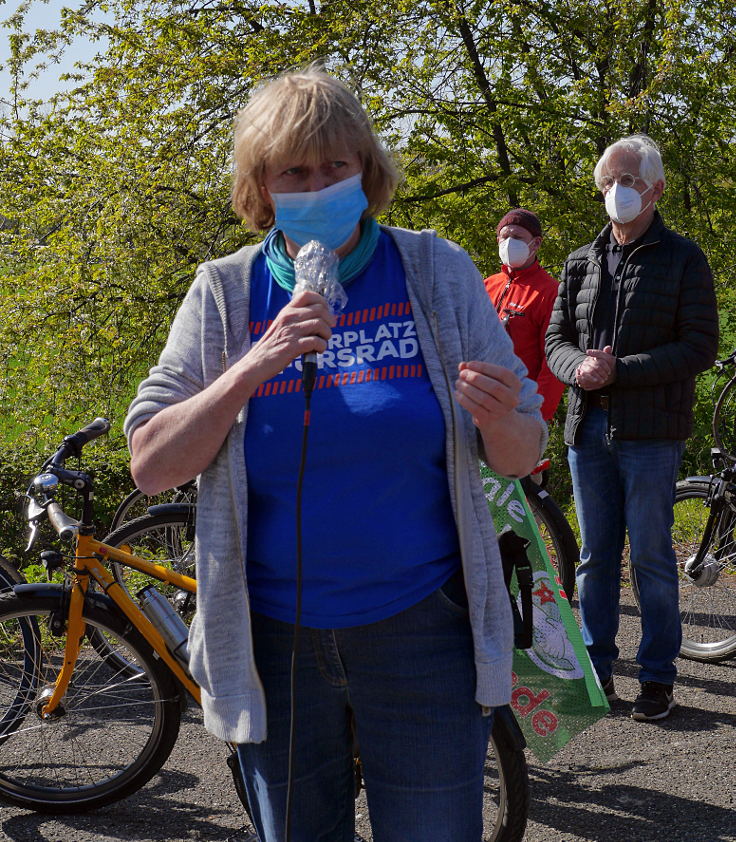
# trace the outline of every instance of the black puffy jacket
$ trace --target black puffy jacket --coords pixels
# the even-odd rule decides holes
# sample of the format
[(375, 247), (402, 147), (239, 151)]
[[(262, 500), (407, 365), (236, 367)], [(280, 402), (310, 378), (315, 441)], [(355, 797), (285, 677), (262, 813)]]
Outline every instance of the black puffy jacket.
[[(692, 433), (692, 410), (696, 375), (712, 365), (717, 354), (718, 318), (711, 272), (705, 255), (695, 243), (666, 228), (657, 211), (654, 220), (638, 246), (626, 258), (615, 317), (613, 353), (617, 358), (615, 382), (605, 389), (609, 396), (609, 434), (615, 439), (685, 439)], [(564, 441), (574, 445), (579, 425), (586, 412), (588, 394), (575, 385), (575, 371), (591, 345), (602, 281), (602, 267), (611, 229), (610, 222), (592, 243), (573, 252), (565, 262), (557, 298), (546, 336), (546, 352), (551, 372), (570, 386)]]

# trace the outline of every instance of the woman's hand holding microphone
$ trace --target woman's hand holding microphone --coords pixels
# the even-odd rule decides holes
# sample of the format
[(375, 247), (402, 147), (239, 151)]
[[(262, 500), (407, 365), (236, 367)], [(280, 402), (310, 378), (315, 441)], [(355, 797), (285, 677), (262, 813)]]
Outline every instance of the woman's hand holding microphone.
[(336, 319), (324, 297), (313, 291), (304, 291), (295, 293), (287, 305), (282, 309), (264, 334), (243, 359), (243, 363), (252, 369), (257, 385), (268, 380), (283, 370), (295, 359), (309, 352), (321, 353), (326, 350)]

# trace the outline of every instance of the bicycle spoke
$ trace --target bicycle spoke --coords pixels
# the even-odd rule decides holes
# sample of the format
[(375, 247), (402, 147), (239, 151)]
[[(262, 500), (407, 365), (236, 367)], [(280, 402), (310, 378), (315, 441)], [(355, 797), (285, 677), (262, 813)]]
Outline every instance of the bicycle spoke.
[[(46, 717), (41, 713), (53, 690), (63, 660), (64, 640), (49, 633), (46, 612), (35, 608), (25, 615), (21, 609), (26, 603), (16, 597), (2, 597), (16, 610), (9, 614), (0, 600), (0, 639), (7, 641), (6, 656), (0, 663), (0, 724), (0, 793), (11, 800), (21, 799), (37, 809), (59, 809), (63, 812), (87, 808), (88, 800), (107, 804), (145, 782), (167, 756), (178, 728), (178, 695), (170, 678), (163, 692), (145, 657), (112, 629), (84, 616), (90, 628), (104, 634), (140, 666), (135, 676), (124, 669), (113, 669), (85, 636), (69, 687), (59, 706)], [(31, 658), (24, 642), (30, 627), (38, 630), (33, 637), (37, 645)], [(173, 714), (172, 727), (163, 727)]]
[(694, 580), (688, 573), (688, 563), (692, 564), (699, 552), (711, 511), (705, 504), (707, 500), (707, 486), (691, 483), (679, 483), (677, 493), (673, 539), (680, 579), (680, 605), (683, 634), (682, 654), (688, 657), (717, 660), (736, 651), (736, 537), (734, 533), (736, 515), (727, 504), (722, 511), (717, 508), (709, 534), (710, 538), (702, 549), (704, 567), (700, 577)]

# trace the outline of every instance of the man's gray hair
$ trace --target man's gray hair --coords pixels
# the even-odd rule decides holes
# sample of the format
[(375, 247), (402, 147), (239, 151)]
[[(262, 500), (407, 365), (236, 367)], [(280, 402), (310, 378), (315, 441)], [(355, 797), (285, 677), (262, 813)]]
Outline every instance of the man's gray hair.
[(644, 134), (635, 134), (619, 140), (607, 147), (597, 163), (594, 172), (594, 178), (597, 188), (602, 189), (601, 179), (606, 162), (613, 151), (618, 150), (625, 150), (633, 153), (639, 158), (640, 164), (639, 175), (648, 185), (652, 185), (658, 181), (666, 182), (662, 160), (658, 145), (651, 138)]

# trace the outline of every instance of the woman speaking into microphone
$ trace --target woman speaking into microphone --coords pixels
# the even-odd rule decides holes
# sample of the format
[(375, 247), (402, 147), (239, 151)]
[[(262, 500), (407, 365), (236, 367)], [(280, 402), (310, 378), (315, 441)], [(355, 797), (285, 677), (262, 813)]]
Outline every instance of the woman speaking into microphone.
[[(201, 686), (205, 726), (217, 737), (237, 744), (248, 797), (261, 842), (283, 840), (289, 794), (292, 842), (353, 841), (352, 722), (358, 739), (374, 841), (479, 842), (482, 835), (483, 770), (494, 706), (509, 703), (513, 628), (495, 534), (479, 478), (479, 457), (505, 476), (526, 476), (540, 457), (547, 433), (538, 409), (542, 403), (492, 309), (480, 275), (463, 249), (433, 234), (380, 226), (375, 219), (391, 200), (399, 176), (355, 96), (338, 80), (314, 68), (278, 77), (259, 88), (236, 119), (232, 207), (252, 228), (269, 232), (262, 243), (202, 265), (173, 323), (159, 362), (141, 384), (126, 419), (134, 480), (149, 495), (198, 477), (197, 546), (198, 609), (190, 631), (191, 673)], [(292, 647), (296, 617), (296, 496), (304, 412), (300, 357), (311, 352), (318, 354), (306, 467), (303, 475), (301, 633), (294, 666), (295, 724), (293, 758), (290, 753)], [(315, 291), (294, 292), (294, 257), (312, 239), (335, 251), (348, 305), (337, 315)]]

